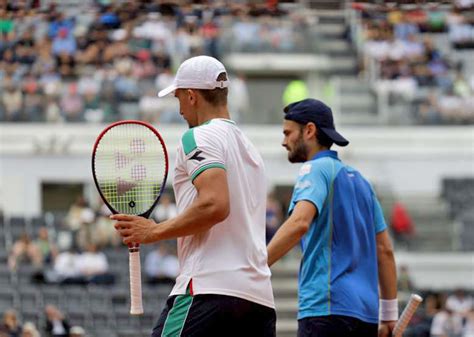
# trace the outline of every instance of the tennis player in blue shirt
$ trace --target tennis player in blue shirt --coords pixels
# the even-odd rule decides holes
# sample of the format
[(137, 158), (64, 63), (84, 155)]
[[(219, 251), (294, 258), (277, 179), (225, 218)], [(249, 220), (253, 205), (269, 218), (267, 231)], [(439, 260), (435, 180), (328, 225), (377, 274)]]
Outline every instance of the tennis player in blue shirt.
[(358, 171), (342, 162), (335, 151), (330, 150), (332, 145), (346, 146), (349, 142), (335, 130), (331, 108), (316, 99), (307, 99), (290, 104), (284, 109), (285, 117), (283, 128), (284, 140), (282, 144), (288, 151), (288, 160), (293, 163), (302, 163), (289, 208), (289, 218), (279, 229), (268, 246), (268, 262), (270, 266), (283, 256), (300, 241), (302, 257), (299, 274), (298, 337), (390, 337), (398, 317), (396, 278), (396, 268), (392, 246), (379, 202), (370, 184)]

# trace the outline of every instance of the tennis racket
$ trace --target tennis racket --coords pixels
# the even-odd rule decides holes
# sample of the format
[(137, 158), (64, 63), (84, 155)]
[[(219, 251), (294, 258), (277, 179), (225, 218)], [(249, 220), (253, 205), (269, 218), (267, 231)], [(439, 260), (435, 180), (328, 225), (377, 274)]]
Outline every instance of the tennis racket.
[[(165, 187), (168, 170), (168, 156), (164, 141), (156, 129), (150, 125), (140, 121), (128, 120), (119, 122), (109, 125), (98, 137), (93, 148), (92, 161), (92, 170), (95, 183), (100, 195), (104, 202), (113, 214), (124, 214), (141, 216), (148, 218), (156, 205)], [(140, 249), (139, 244), (129, 244), (129, 252), (131, 315), (139, 315), (143, 313), (141, 282)]]
[(422, 297), (415, 294), (411, 294), (410, 298), (408, 303), (404, 309), (392, 333), (392, 337), (401, 337), (417, 308), (422, 301)]

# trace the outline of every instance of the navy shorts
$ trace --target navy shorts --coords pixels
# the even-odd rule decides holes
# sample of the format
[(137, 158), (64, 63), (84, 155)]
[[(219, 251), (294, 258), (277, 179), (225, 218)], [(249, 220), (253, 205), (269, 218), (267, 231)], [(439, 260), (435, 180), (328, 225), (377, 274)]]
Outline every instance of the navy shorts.
[(349, 337), (378, 337), (378, 324), (368, 323), (352, 317), (339, 315), (328, 315), (330, 316), (311, 317), (303, 318), (298, 321), (298, 337), (342, 337), (340, 336)]
[(256, 303), (232, 296), (204, 294), (196, 295), (185, 294), (185, 295), (172, 296), (168, 298), (166, 305), (152, 333), (152, 337), (176, 337), (180, 336), (187, 337), (276, 337), (276, 314), (274, 309)]

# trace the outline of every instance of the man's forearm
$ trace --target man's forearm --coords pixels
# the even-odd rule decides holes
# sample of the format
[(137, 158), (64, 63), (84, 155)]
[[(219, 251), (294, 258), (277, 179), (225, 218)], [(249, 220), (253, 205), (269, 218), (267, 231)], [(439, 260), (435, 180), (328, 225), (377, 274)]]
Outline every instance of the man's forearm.
[(179, 237), (197, 234), (208, 230), (218, 223), (224, 220), (228, 215), (228, 213), (222, 211), (219, 206), (212, 202), (212, 200), (201, 200), (198, 198), (192, 205), (181, 214), (174, 218), (167, 220), (155, 225), (149, 236), (149, 240), (154, 241), (173, 239)]
[(378, 258), (378, 270), (380, 290), (380, 294), (382, 299), (393, 299), (397, 298), (397, 273), (395, 260), (392, 249), (379, 254), (381, 255)]
[(282, 257), (288, 253), (299, 241), (306, 232), (305, 227), (300, 226), (289, 219), (284, 223), (276, 233), (269, 244), (267, 248), (268, 252), (268, 265), (271, 266)]

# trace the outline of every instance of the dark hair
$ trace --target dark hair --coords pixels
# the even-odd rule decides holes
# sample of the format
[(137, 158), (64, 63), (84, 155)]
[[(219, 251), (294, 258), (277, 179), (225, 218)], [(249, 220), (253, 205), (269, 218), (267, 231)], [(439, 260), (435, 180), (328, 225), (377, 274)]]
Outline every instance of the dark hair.
[[(227, 105), (228, 88), (214, 88), (216, 89), (209, 90), (201, 89), (197, 89), (197, 90), (202, 96), (206, 101), (212, 105)], [(218, 75), (218, 76), (216, 80), (219, 81), (226, 81), (227, 79), (227, 75), (224, 71)]]
[[(330, 150), (331, 146), (335, 143), (319, 128), (316, 124), (317, 131), (316, 138), (319, 145), (326, 147)], [(304, 127), (307, 125), (299, 123), (300, 127), (300, 131), (302, 132)]]
[(334, 142), (318, 127), (317, 128), (318, 131), (316, 135), (317, 140), (320, 145), (328, 148), (328, 150), (332, 146)]

